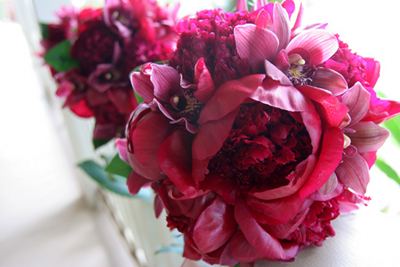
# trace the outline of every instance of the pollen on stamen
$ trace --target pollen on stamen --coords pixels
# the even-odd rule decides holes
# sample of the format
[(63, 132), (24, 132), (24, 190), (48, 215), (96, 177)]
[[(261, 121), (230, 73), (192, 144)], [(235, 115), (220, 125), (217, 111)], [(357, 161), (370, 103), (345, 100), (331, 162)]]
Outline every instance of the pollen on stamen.
[(108, 72), (108, 73), (105, 74), (105, 79), (107, 80), (111, 80), (112, 78), (112, 74)]

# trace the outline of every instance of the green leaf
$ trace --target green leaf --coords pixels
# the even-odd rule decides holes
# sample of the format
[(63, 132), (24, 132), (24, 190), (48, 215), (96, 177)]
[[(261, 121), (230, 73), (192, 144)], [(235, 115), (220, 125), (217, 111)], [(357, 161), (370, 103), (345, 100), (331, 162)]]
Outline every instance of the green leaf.
[(145, 101), (144, 100), (144, 99), (135, 92), (137, 91), (134, 91), (135, 96), (138, 103), (139, 104)]
[(400, 178), (394, 169), (390, 166), (383, 160), (379, 158), (378, 158), (375, 163), (376, 166), (390, 178), (392, 179), (400, 185)]
[(79, 64), (78, 60), (71, 58), (70, 53), (71, 45), (71, 41), (67, 40), (64, 40), (52, 48), (46, 53), (44, 57), (45, 61), (49, 64), (56, 70), (60, 72), (64, 72), (69, 70), (73, 68), (78, 68)]
[(116, 154), (109, 164), (105, 167), (104, 171), (105, 171), (111, 174), (114, 174), (127, 178), (132, 171), (132, 167), (127, 163), (120, 158), (119, 155), (120, 154)]
[(169, 246), (165, 246), (158, 249), (155, 253), (155, 255), (162, 253), (174, 252), (180, 254), (178, 255), (183, 255), (183, 245), (179, 245), (173, 244)]
[(395, 139), (398, 144), (400, 144), (400, 117), (398, 116), (397, 116), (386, 122), (381, 125), (391, 132), (391, 136)]
[(49, 37), (49, 29), (48, 31), (49, 24), (41, 23), (39, 23), (40, 28), (42, 37), (42, 39), (48, 39)]
[(240, 263), (239, 263), (234, 266), (235, 267), (240, 267)]
[(110, 141), (110, 139), (99, 139), (93, 138), (92, 142), (94, 146), (95, 150), (96, 149), (104, 145)]

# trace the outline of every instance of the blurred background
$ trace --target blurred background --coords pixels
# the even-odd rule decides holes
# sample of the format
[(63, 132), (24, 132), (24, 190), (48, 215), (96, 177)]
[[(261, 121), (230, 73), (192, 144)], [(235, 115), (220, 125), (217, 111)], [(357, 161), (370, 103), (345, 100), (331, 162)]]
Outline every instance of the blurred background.
[[(57, 22), (54, 14), (61, 6), (98, 7), (104, 5), (101, 0), (0, 0), (0, 183), (0, 266), (137, 266), (134, 261), (112, 218), (98, 204), (97, 185), (77, 169), (77, 162), (94, 157), (91, 141), (93, 121), (76, 117), (68, 110), (61, 110), (62, 101), (54, 96), (56, 86), (42, 60), (38, 55), (41, 51), (39, 23)], [(399, 38), (397, 33), (400, 23), (397, 18), (400, 4), (394, 1), (379, 4), (371, 0), (304, 0), (304, 24), (329, 22), (328, 29), (334, 33), (339, 33), (341, 38), (354, 51), (364, 57), (372, 57), (381, 62), (381, 76), (375, 88), (390, 99), (400, 101), (399, 71), (400, 55), (397, 50)], [(371, 171), (371, 180), (366, 194), (372, 198), (368, 208), (381, 211), (389, 216), (400, 216), (400, 185), (374, 166)], [(180, 16), (192, 15), (198, 10), (218, 7), (229, 10), (236, 5), (232, 1), (220, 0), (181, 0)], [(377, 154), (400, 174), (399, 143), (392, 136)], [(164, 4), (178, 1), (159, 0)], [(153, 215), (149, 204), (149, 217)], [(301, 1), (295, 1), (297, 8)], [(160, 224), (165, 224), (162, 218)]]

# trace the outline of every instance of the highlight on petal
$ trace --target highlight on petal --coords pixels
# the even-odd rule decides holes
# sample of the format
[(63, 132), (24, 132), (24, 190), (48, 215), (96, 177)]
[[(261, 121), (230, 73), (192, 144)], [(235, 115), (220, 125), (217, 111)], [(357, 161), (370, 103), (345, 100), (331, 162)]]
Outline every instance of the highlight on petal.
[(342, 75), (335, 71), (331, 69), (323, 68), (318, 68), (316, 71), (311, 84), (313, 86), (321, 88), (328, 90), (335, 96), (341, 95), (347, 91), (348, 87), (348, 85), (345, 79)]
[(125, 138), (119, 138), (116, 140), (116, 144), (119, 154), (120, 158), (124, 161), (128, 163), (129, 163), (127, 153), (127, 139)]
[[(317, 65), (321, 64), (327, 60), (332, 57), (339, 47), (337, 39), (333, 34), (325, 30), (319, 29), (311, 31), (307, 31), (296, 36), (288, 45), (286, 49), (288, 54), (297, 53), (301, 55), (308, 65)], [(304, 51), (308, 52), (305, 55)]]
[(211, 205), (210, 205), (202, 212), (197, 221), (193, 231), (193, 239), (199, 249), (204, 253), (208, 253), (216, 250), (226, 243), (237, 229), (237, 225), (234, 218), (233, 211), (233, 206), (226, 204), (220, 197), (216, 197)]
[(239, 55), (241, 59), (246, 59), (252, 69), (254, 73), (259, 73), (262, 69), (265, 60), (273, 61), (278, 51), (279, 42), (278, 38), (272, 31), (265, 29), (260, 28), (253, 24), (246, 24), (244, 25), (240, 25), (235, 27), (234, 31), (234, 35), (236, 43), (236, 47)]
[(358, 81), (354, 86), (347, 91), (342, 97), (342, 101), (349, 109), (349, 114), (351, 118), (351, 123), (346, 127), (350, 127), (360, 121), (367, 113), (369, 109), (370, 103), (370, 94)]
[(369, 169), (367, 164), (365, 160), (357, 153), (351, 158), (345, 156), (342, 162), (335, 171), (339, 179), (345, 186), (350, 188), (361, 195), (365, 195), (367, 186), (370, 180), (369, 173)]
[(350, 132), (345, 134), (351, 139), (351, 144), (354, 145), (359, 153), (363, 153), (367, 152), (376, 151), (383, 145), (385, 141), (390, 135), (390, 131), (372, 122), (359, 122), (351, 127), (356, 132), (352, 133)]

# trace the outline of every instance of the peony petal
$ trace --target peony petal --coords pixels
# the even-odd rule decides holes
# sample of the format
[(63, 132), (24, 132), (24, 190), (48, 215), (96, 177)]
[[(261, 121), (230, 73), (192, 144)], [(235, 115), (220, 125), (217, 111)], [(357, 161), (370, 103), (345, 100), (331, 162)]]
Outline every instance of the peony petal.
[(306, 64), (312, 66), (321, 64), (327, 60), (332, 57), (339, 47), (337, 39), (334, 35), (329, 32), (325, 30), (319, 29), (311, 31), (306, 31), (296, 36), (288, 45), (286, 50), (289, 55), (295, 53), (300, 54), (306, 62)]
[(346, 127), (350, 127), (360, 121), (367, 113), (369, 108), (370, 98), (370, 94), (358, 81), (354, 86), (347, 91), (342, 97), (342, 101), (349, 109), (349, 114), (351, 118), (351, 123)]
[(166, 65), (162, 65), (152, 64), (152, 74), (150, 77), (151, 82), (154, 84), (154, 95), (158, 98), (165, 102), (169, 103), (170, 97), (174, 95), (180, 86), (180, 76), (179, 72), (175, 69), (171, 67)]
[(197, 194), (196, 186), (191, 176), (191, 146), (193, 138), (193, 135), (182, 129), (177, 128), (165, 141), (160, 147), (158, 154), (158, 161), (161, 168), (166, 174), (182, 193), (190, 197), (195, 197)]
[(283, 260), (287, 258), (282, 247), (280, 243), (276, 238), (277, 237), (272, 236), (267, 232), (255, 221), (250, 212), (243, 199), (241, 198), (237, 198), (234, 208), (234, 212), (235, 218), (240, 228), (247, 240), (254, 248), (265, 256), (272, 259), (279, 260)]
[(200, 125), (212, 120), (217, 120), (225, 116), (233, 110), (237, 108), (243, 101), (253, 93), (262, 82), (266, 75), (258, 74), (256, 75), (250, 75), (240, 79), (228, 81), (222, 84), (218, 89), (213, 96), (204, 107), (201, 112), (198, 122)]
[(224, 249), (220, 257), (220, 261), (219, 264), (225, 266), (225, 265), (230, 266), (235, 266), (238, 262), (238, 261), (234, 259), (231, 252), (229, 243), (228, 242)]
[(289, 26), (289, 18), (287, 13), (285, 9), (283, 9), (280, 3), (276, 2), (274, 3), (273, 16), (273, 31), (278, 38), (279, 42), (278, 48), (277, 51), (281, 51), (283, 49), (288, 45), (290, 38), (290, 34), (291, 32)]
[(321, 152), (314, 170), (305, 185), (301, 188), (300, 193), (300, 197), (304, 198), (308, 196), (320, 188), (324, 184), (328, 181), (331, 175), (335, 170), (339, 164), (342, 159), (342, 153), (343, 149), (344, 139), (342, 131), (338, 128), (330, 128), (325, 131), (323, 136)]
[(107, 91), (107, 95), (108, 97), (117, 109), (119, 113), (124, 114), (129, 114), (134, 110), (137, 105), (137, 101), (136, 100), (133, 92), (131, 88), (114, 88), (112, 89)]
[(86, 100), (84, 99), (79, 99), (77, 102), (71, 103), (68, 101), (71, 99), (72, 93), (67, 99), (63, 107), (69, 107), (71, 111), (77, 115), (77, 116), (85, 118), (89, 118), (93, 116), (94, 116), (94, 113), (93, 112), (87, 104)]
[(111, 139), (116, 136), (117, 130), (115, 124), (101, 124), (97, 122), (96, 123), (93, 133), (93, 138), (98, 139), (107, 140)]
[(221, 119), (217, 120), (210, 121), (202, 125), (199, 130), (194, 139), (192, 147), (192, 155), (194, 159), (199, 160), (204, 160), (213, 157), (219, 150), (226, 139), (230, 131), (239, 109), (239, 107), (234, 110)]
[(351, 140), (351, 144), (355, 146), (360, 154), (361, 153), (376, 151), (383, 145), (385, 141), (390, 135), (390, 131), (384, 128), (383, 128), (372, 122), (360, 122), (350, 127), (356, 131), (353, 133), (345, 133)]
[(341, 95), (347, 91), (348, 87), (348, 85), (346, 81), (342, 75), (335, 71), (331, 69), (323, 68), (318, 68), (314, 76), (313, 80), (311, 84), (313, 86), (321, 88), (328, 90), (335, 96)]
[(348, 108), (335, 97), (330, 92), (323, 89), (313, 87), (305, 85), (301, 85), (296, 87), (299, 91), (315, 102), (315, 107), (320, 116), (322, 120), (323, 124), (328, 125), (333, 127), (337, 127), (341, 126), (346, 117), (348, 112), (349, 112)]
[(232, 255), (234, 259), (240, 262), (253, 262), (256, 260), (263, 259), (264, 255), (255, 249), (255, 247), (250, 244), (246, 238), (241, 230), (237, 230), (236, 232), (231, 239), (229, 244)]
[(212, 96), (215, 90), (215, 88), (212, 77), (208, 70), (206, 66), (203, 58), (200, 58), (196, 64), (195, 67), (195, 82), (198, 86), (197, 90), (194, 93), (194, 97), (198, 100), (204, 104), (208, 102), (208, 101)]
[(273, 64), (271, 63), (267, 60), (265, 60), (264, 64), (267, 76), (274, 80), (279, 82), (280, 84), (288, 86), (292, 86), (293, 85), (289, 78), (279, 69)]
[(130, 193), (133, 195), (137, 194), (143, 186), (152, 182), (151, 180), (147, 179), (142, 176), (138, 174), (134, 171), (132, 171), (129, 175), (127, 181), (127, 185)]
[(294, 194), (288, 197), (274, 200), (267, 201), (263, 201), (259, 199), (252, 197), (247, 197), (246, 202), (251, 209), (251, 211), (256, 211), (262, 213), (263, 217), (263, 222), (271, 225), (275, 225), (285, 223), (292, 219), (299, 211), (302, 207), (306, 199), (304, 198), (300, 198), (298, 194)]
[(247, 24), (243, 25), (239, 25), (234, 28), (234, 35), (236, 43), (236, 47), (240, 58), (245, 59), (251, 67), (254, 73), (258, 73), (262, 70), (263, 64), (265, 59), (271, 61), (273, 61), (278, 51), (278, 47), (279, 43), (278, 37), (271, 31), (266, 29), (259, 28), (254, 24)]
[(311, 101), (308, 99), (293, 86), (286, 86), (279, 83), (270, 79), (266, 79), (254, 92), (250, 97), (252, 99), (277, 108), (289, 111), (296, 112), (303, 111), (310, 112), (315, 111)]
[(369, 174), (369, 169), (367, 164), (365, 160), (357, 153), (352, 158), (344, 157), (343, 162), (339, 165), (335, 171), (339, 179), (345, 186), (350, 188), (356, 192), (363, 195), (366, 193), (366, 188), (368, 184), (370, 179)]
[(199, 249), (204, 253), (208, 253), (216, 250), (226, 243), (237, 229), (237, 225), (234, 218), (233, 211), (233, 206), (227, 204), (219, 197), (217, 197), (210, 206), (209, 206), (202, 212), (197, 221), (194, 228), (193, 233), (193, 239)]
[(128, 163), (129, 163), (128, 159), (127, 150), (127, 139), (125, 138), (118, 138), (116, 141), (116, 145), (119, 153), (119, 157), (124, 161)]
[(206, 178), (200, 185), (203, 190), (210, 190), (220, 195), (225, 201), (226, 202), (231, 205), (234, 205), (236, 197), (237, 187), (237, 185), (226, 179), (225, 179), (218, 174), (214, 172), (213, 172), (209, 174)]
[(56, 91), (56, 95), (59, 97), (63, 98), (67, 98), (73, 91), (73, 83), (66, 81), (64, 81), (60, 83)]

